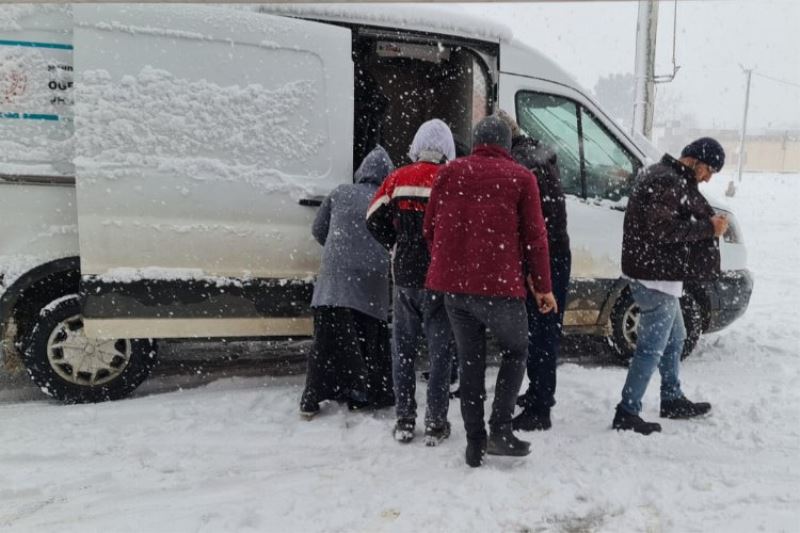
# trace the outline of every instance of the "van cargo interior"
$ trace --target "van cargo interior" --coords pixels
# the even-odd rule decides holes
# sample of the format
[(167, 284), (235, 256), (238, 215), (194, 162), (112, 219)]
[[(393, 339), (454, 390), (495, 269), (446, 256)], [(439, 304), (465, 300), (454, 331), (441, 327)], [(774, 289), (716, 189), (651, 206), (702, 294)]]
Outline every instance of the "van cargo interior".
[(407, 152), (416, 131), (422, 123), (433, 118), (439, 118), (448, 124), (452, 130), (459, 154), (470, 149), (472, 126), (491, 111), (492, 82), (482, 58), (472, 50), (457, 44), (450, 45), (440, 42), (410, 42), (377, 37), (360, 37), (354, 41), (353, 51), (355, 82), (354, 167), (355, 169), (366, 154), (378, 143), (386, 148), (396, 166), (409, 163)]

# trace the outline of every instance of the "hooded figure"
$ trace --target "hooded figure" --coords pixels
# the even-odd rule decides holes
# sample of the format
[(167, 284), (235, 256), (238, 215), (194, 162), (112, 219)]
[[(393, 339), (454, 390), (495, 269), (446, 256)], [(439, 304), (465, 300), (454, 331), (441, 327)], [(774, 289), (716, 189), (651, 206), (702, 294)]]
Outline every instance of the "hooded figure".
[(354, 175), (355, 184), (341, 184), (323, 201), (312, 228), (313, 237), (324, 246), (320, 270), (315, 285), (311, 305), (314, 310), (314, 344), (309, 359), (306, 386), (301, 403), (301, 412), (308, 417), (319, 411), (319, 402), (328, 399), (346, 399), (351, 409), (371, 405), (394, 405), (389, 358), (389, 342), (387, 321), (389, 304), (389, 255), (386, 249), (375, 241), (367, 229), (364, 214), (373, 195), (394, 167), (386, 151), (378, 145), (368, 154)]
[(425, 430), (426, 445), (435, 445), (448, 436), (450, 431), (447, 415), (449, 403), (449, 386), (452, 380), (451, 365), (457, 354), (441, 296), (425, 289), (425, 278), (431, 258), (421, 229), (433, 181), (444, 164), (455, 157), (455, 145), (449, 127), (440, 119), (433, 119), (421, 124), (408, 151), (413, 163), (394, 171), (375, 195), (367, 212), (367, 226), (375, 238), (388, 249), (394, 249), (393, 269), (395, 288), (393, 303), (394, 314), (392, 364), (395, 390), (397, 421), (394, 431), (395, 440), (406, 443), (414, 438), (416, 415), (415, 389), (416, 385), (415, 363), (421, 336), (426, 338), (430, 363)]

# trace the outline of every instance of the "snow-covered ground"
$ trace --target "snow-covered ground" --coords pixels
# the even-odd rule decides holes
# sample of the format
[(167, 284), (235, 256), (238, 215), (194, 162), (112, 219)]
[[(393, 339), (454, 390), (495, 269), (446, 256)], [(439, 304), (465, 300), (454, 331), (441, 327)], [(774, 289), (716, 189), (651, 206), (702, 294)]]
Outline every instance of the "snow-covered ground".
[[(714, 403), (713, 415), (698, 421), (662, 421), (664, 433), (647, 437), (609, 430), (625, 369), (562, 364), (552, 431), (532, 434), (533, 454), (521, 459), (490, 457), (483, 468), (469, 469), (463, 462), (464, 438), (457, 402), (450, 403), (455, 434), (439, 448), (425, 448), (420, 439), (409, 445), (396, 444), (389, 434), (394, 420), (390, 410), (362, 415), (331, 404), (312, 422), (301, 421), (296, 411), (303, 377), (237, 377), (218, 380), (199, 388), (176, 391), (167, 377), (148, 382), (133, 399), (98, 405), (63, 406), (44, 399), (16, 394), (0, 395), (0, 531), (204, 531), (349, 532), (406, 531), (613, 532), (636, 531), (710, 532), (797, 531), (800, 527), (800, 375), (800, 218), (797, 212), (800, 176), (746, 175), (735, 197), (728, 200), (743, 228), (757, 285), (747, 314), (729, 329), (702, 339), (696, 354), (684, 363), (681, 376), (689, 397)], [(657, 419), (657, 380), (647, 394), (644, 418)], [(721, 194), (729, 178), (721, 175), (708, 187)]]

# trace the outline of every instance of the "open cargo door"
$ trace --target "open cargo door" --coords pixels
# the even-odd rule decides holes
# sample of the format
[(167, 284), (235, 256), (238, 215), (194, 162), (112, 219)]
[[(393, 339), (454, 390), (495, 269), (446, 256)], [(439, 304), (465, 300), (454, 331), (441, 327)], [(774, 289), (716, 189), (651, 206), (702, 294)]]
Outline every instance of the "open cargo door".
[(85, 323), (89, 335), (103, 338), (284, 335), (310, 333), (308, 310), (311, 278), (318, 269), (320, 248), (309, 235), (318, 198), (352, 177), (353, 72), (350, 29), (324, 24), (262, 14), (240, 8), (175, 5), (100, 5), (74, 5), (74, 61), (77, 83), (75, 112), (76, 175)]

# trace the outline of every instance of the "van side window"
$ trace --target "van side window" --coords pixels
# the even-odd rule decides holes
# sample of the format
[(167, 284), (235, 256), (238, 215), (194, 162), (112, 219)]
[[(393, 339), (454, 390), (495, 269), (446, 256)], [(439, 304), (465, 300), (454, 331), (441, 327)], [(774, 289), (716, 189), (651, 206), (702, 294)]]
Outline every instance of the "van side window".
[(577, 112), (577, 107), (575, 103), (562, 97), (532, 92), (519, 92), (516, 97), (516, 113), (520, 127), (530, 136), (547, 144), (557, 151), (563, 191), (567, 194), (583, 195), (581, 182), (580, 157)]
[(564, 97), (541, 93), (523, 91), (516, 94), (516, 111), (520, 126), (527, 134), (552, 146), (558, 154), (563, 189), (565, 193), (588, 198), (596, 198), (617, 201), (627, 195), (641, 164), (607, 130), (588, 109)]
[(581, 106), (581, 120), (586, 178), (586, 196), (590, 198), (601, 198), (615, 201), (627, 196), (629, 192), (640, 165), (620, 144), (591, 113)]

